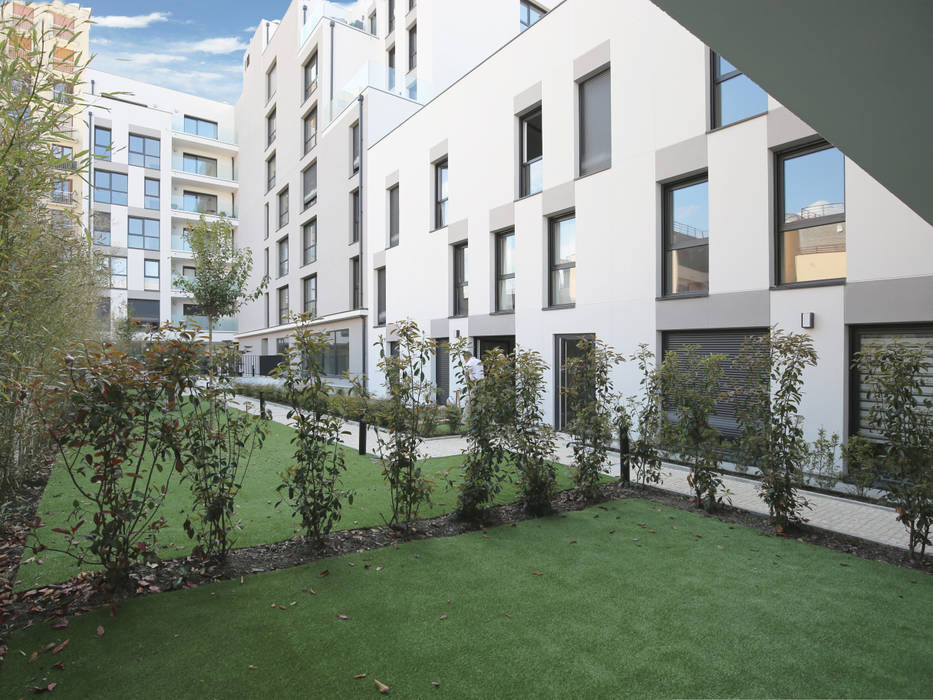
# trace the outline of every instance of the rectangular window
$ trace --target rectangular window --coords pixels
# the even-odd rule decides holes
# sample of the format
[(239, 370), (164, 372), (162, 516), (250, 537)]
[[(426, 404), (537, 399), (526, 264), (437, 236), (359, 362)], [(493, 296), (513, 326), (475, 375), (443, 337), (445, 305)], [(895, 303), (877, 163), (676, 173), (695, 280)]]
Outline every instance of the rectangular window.
[(281, 325), (288, 322), (289, 310), (289, 289), (287, 285), (278, 289), (278, 324)]
[(70, 180), (59, 180), (54, 182), (53, 186), (52, 199), (55, 202), (61, 204), (71, 204), (73, 201), (73, 197), (72, 184)]
[(712, 128), (719, 128), (765, 112), (768, 108), (768, 98), (766, 93), (746, 76), (718, 54), (712, 53), (711, 79), (712, 83)]
[(361, 217), (361, 203), (359, 189), (356, 189), (351, 192), (351, 214), (352, 218), (351, 237), (350, 243), (354, 243), (360, 241)]
[(303, 153), (306, 154), (316, 145), (317, 139), (317, 110), (315, 106), (307, 115), (303, 121), (303, 129), (304, 149)]
[(665, 186), (663, 204), (664, 237), (663, 242), (664, 255), (663, 264), (663, 296), (680, 294), (709, 293), (709, 243), (708, 188), (707, 176), (698, 177)]
[(217, 177), (217, 167), (218, 163), (216, 159), (198, 155), (183, 153), (183, 171), (189, 173), (213, 177)]
[(269, 248), (265, 247), (263, 250), (264, 256), (264, 265), (263, 267), (265, 276), (268, 277), (269, 273)]
[(521, 0), (520, 5), (520, 32), (524, 31), (537, 22), (547, 12), (527, 0)]
[(217, 195), (194, 192), (195, 191), (183, 191), (183, 205), (184, 211), (207, 214), (216, 215), (218, 211), (218, 200)]
[(99, 170), (95, 170), (94, 175), (94, 202), (108, 203), (118, 205), (127, 205), (127, 184), (128, 180), (127, 175), (119, 173), (115, 173)]
[(598, 74), (579, 83), (579, 121), (580, 137), (579, 150), (580, 156), (579, 169), (582, 176), (611, 167), (611, 95), (610, 70), (606, 69)]
[(128, 217), (128, 247), (149, 250), (160, 250), (160, 224), (159, 220), (134, 217)]
[(448, 161), (445, 159), (435, 165), (435, 229), (441, 228), (447, 225), (448, 221)]
[(271, 145), (274, 142), (276, 134), (276, 111), (274, 108), (266, 118), (267, 126), (267, 147)]
[(394, 31), (395, 27), (395, 0), (388, 0), (388, 32), (390, 33)]
[(276, 355), (282, 355), (286, 354), (288, 347), (288, 339), (283, 337), (276, 339)]
[(468, 247), (466, 243), (453, 246), (453, 282), (454, 316), (467, 316), (469, 312), (468, 277)]
[(270, 230), (270, 208), (268, 202), (264, 206), (264, 239), (268, 239)]
[(417, 66), (417, 25), (412, 25), (408, 33), (408, 39), (409, 61), (408, 67), (409, 71), (414, 70)]
[(132, 134), (129, 134), (129, 144), (128, 161), (129, 165), (144, 167), (152, 169), (160, 169), (160, 139)]
[(388, 75), (387, 78), (387, 89), (390, 91), (394, 90), (396, 81), (395, 74), (395, 61), (396, 51), (394, 45), (388, 49), (387, 54)]
[(376, 270), (377, 312), (377, 325), (386, 325), (386, 267), (381, 267)]
[(73, 171), (77, 168), (74, 161), (73, 148), (57, 144), (52, 146), (53, 157), (56, 159), (55, 168), (60, 170)]
[(278, 277), (283, 277), (288, 274), (289, 264), (289, 252), (288, 237), (287, 237), (277, 242), (278, 264)]
[(495, 311), (504, 312), (514, 311), (515, 307), (515, 235), (513, 231), (496, 234), (496, 253), (495, 257), (496, 271), (496, 296)]
[(266, 192), (268, 192), (275, 186), (276, 176), (276, 160), (274, 152), (266, 162)]
[(351, 309), (362, 309), (362, 287), (361, 264), (359, 255), (350, 259), (351, 295)]
[(53, 87), (53, 98), (56, 103), (63, 104), (73, 104), (73, 89), (72, 85), (65, 83), (56, 83)]
[(315, 51), (304, 65), (303, 69), (304, 79), (304, 99), (307, 100), (317, 87), (318, 81), (318, 75), (317, 54)]
[(369, 15), (368, 20), (368, 30), (371, 35), (377, 36), (377, 19), (376, 12), (374, 12)]
[(303, 209), (306, 209), (317, 201), (317, 172), (316, 161), (305, 169), (302, 174), (302, 183)]
[(550, 220), (549, 266), (550, 270), (549, 281), (549, 306), (555, 307), (575, 304), (575, 274), (576, 270), (575, 219), (574, 214)]
[(399, 245), (400, 225), (399, 195), (399, 185), (394, 186), (388, 190), (389, 206), (389, 247)]
[(146, 259), (144, 262), (144, 290), (159, 291), (159, 260)]
[(316, 219), (312, 219), (304, 224), (302, 228), (303, 254), (303, 260), (302, 264), (305, 265), (315, 262), (317, 258), (316, 254), (317, 240), (317, 230)]
[(349, 328), (328, 332), (329, 340), (327, 347), (321, 355), (312, 359), (317, 365), (322, 374), (329, 377), (342, 377), (349, 371)]
[(266, 99), (267, 103), (275, 94), (277, 89), (277, 64), (274, 63), (267, 73), (266, 76)]
[(303, 279), (303, 312), (316, 316), (317, 314), (317, 279), (316, 275), (312, 275)]
[(521, 155), (520, 196), (524, 197), (541, 191), (543, 184), (543, 152), (542, 119), (541, 107), (540, 107), (520, 118)]
[(160, 209), (160, 180), (151, 178), (144, 178), (144, 208), (149, 209)]
[(279, 229), (287, 225), (289, 218), (288, 188), (287, 187), (278, 194), (278, 227)]
[(207, 138), (218, 140), (218, 124), (215, 122), (185, 115), (184, 120), (184, 129), (185, 133), (196, 135)]
[(777, 176), (778, 189), (777, 198), (782, 214), (778, 223), (777, 258), (777, 284), (788, 284), (826, 280), (844, 279), (846, 275), (846, 244), (844, 156), (837, 148), (822, 142), (783, 153), (778, 155)]
[(111, 288), (122, 289), (127, 289), (127, 258), (124, 256), (105, 256), (105, 268), (109, 268), (110, 276), (110, 284)]
[(352, 171), (355, 173), (359, 171), (361, 158), (361, 143), (359, 122), (357, 122), (351, 126), (351, 142), (352, 164)]
[(135, 299), (130, 298), (127, 301), (126, 311), (128, 316), (135, 322), (153, 329), (159, 325), (159, 300)]
[(95, 244), (104, 245), (110, 245), (111, 237), (111, 216), (109, 212), (105, 212), (95, 211), (92, 218), (93, 222), (93, 240)]
[(94, 134), (94, 156), (103, 160), (111, 160), (111, 148), (112, 144), (111, 135), (111, 129), (102, 127), (95, 127)]

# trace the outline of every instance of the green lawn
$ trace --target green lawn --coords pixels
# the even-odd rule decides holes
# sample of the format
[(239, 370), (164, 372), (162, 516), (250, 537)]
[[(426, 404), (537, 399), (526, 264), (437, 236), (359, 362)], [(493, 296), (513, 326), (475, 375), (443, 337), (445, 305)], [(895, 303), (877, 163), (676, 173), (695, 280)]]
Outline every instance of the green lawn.
[[(238, 513), (243, 529), (237, 535), (236, 546), (248, 546), (280, 541), (295, 535), (299, 520), (291, 517), (287, 502), (275, 507), (281, 495), (275, 490), (280, 481), (278, 475), (291, 464), (294, 447), (290, 442), (294, 429), (270, 421), (270, 432), (263, 447), (250, 466), (244, 487), (237, 499)], [(343, 484), (356, 492), (353, 505), (345, 505), (338, 528), (346, 529), (384, 524), (381, 514), (390, 513), (388, 491), (382, 476), (381, 464), (371, 456), (360, 456), (356, 450), (345, 449), (347, 469)], [(66, 537), (50, 531), (54, 527), (64, 527), (77, 493), (66, 471), (58, 467), (53, 472), (38, 509), (38, 514), (46, 525), (40, 531), (43, 542), (63, 542)], [(162, 511), (170, 525), (159, 533), (160, 556), (168, 558), (189, 554), (192, 546), (182, 526), (191, 497), (187, 482), (180, 482), (175, 475)], [(79, 572), (76, 561), (67, 555), (46, 551), (39, 554), (42, 564), (32, 561), (21, 565), (17, 578), (23, 582), (17, 586), (18, 590), (62, 581)], [(445, 476), (447, 471), (461, 464), (462, 458), (458, 456), (428, 460), (423, 469), (435, 483), (434, 506), (421, 510), (423, 518), (451, 512), (456, 502), (456, 492), (448, 489)], [(515, 501), (515, 487), (507, 481), (497, 500), (501, 503)], [(567, 488), (571, 483), (563, 467), (560, 471), (560, 488)], [(27, 561), (34, 555), (28, 549), (24, 556)]]
[[(68, 629), (55, 631), (46, 624), (13, 635), (0, 684), (0, 696), (15, 697), (55, 682), (55, 697), (96, 698), (331, 697), (376, 697), (374, 678), (390, 686), (393, 697), (509, 698), (514, 697), (928, 697), (933, 689), (933, 580), (923, 574), (728, 525), (717, 520), (632, 499), (572, 513), (454, 537), (420, 541), (275, 572), (126, 602), (111, 618), (107, 609), (71, 619)], [(31, 664), (27, 657), (49, 643), (71, 642), (58, 656), (45, 651)]]

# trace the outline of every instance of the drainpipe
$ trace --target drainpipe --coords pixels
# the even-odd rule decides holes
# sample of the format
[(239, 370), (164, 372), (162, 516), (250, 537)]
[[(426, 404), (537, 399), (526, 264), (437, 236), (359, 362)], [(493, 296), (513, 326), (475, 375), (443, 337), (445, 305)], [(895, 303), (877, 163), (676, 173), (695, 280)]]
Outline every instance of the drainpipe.
[(91, 231), (93, 236), (92, 198), (93, 184), (93, 164), (94, 160), (93, 151), (93, 112), (88, 110), (88, 141), (90, 153), (88, 164), (88, 176), (87, 180), (88, 184), (87, 203), (87, 207), (88, 227)]
[[(358, 175), (360, 233), (359, 238), (360, 262), (360, 272), (361, 304), (365, 296), (364, 292), (367, 266), (365, 263), (364, 230), (363, 203), (364, 199), (364, 145), (363, 116), (364, 98), (362, 92), (358, 97), (359, 116), (358, 121), (360, 164)], [(367, 324), (368, 316), (364, 315), (362, 338), (362, 370), (364, 377), (364, 385), (368, 390), (367, 363)]]

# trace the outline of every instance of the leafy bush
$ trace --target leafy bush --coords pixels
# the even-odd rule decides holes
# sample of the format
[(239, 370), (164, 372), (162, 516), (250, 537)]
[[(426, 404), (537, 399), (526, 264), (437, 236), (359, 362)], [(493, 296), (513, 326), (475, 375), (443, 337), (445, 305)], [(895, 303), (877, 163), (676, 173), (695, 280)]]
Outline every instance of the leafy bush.
[(628, 456), (635, 470), (637, 479), (641, 484), (660, 483), (661, 479), (662, 459), (659, 447), (662, 437), (662, 429), (664, 425), (662, 376), (656, 364), (654, 355), (645, 344), (641, 344), (638, 351), (631, 356), (630, 360), (636, 363), (641, 375), (639, 393), (629, 398), (627, 420), (636, 430), (635, 438), (630, 440)]
[(876, 464), (879, 445), (859, 435), (852, 435), (841, 447), (842, 458), (845, 465), (848, 478), (856, 489), (856, 493), (861, 497), (865, 497), (868, 491), (874, 484), (877, 478), (876, 469)]
[(528, 512), (537, 515), (550, 512), (552, 499), (556, 489), (556, 466), (550, 459), (554, 451), (554, 433), (552, 428), (544, 422), (541, 406), (545, 390), (544, 373), (548, 366), (536, 351), (516, 348), (512, 355), (514, 370), (514, 417), (507, 433), (506, 447), (511, 454), (511, 459), (519, 474), (518, 489), (519, 496)]
[(842, 475), (836, 467), (836, 452), (839, 447), (840, 442), (838, 434), (833, 433), (831, 437), (822, 426), (818, 432), (818, 437), (809, 448), (808, 455), (808, 475), (811, 481), (822, 488), (828, 489), (834, 487)]
[(450, 434), (459, 433), (463, 419), (463, 412), (459, 405), (453, 404), (447, 404), (445, 407), (445, 416)]

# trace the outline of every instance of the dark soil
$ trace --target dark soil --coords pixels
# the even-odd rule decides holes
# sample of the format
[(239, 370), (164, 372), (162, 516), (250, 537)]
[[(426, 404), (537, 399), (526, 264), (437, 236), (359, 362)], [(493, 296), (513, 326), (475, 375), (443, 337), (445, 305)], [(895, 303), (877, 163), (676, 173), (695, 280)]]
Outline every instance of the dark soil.
[[(49, 475), (47, 466), (36, 479), (22, 487), (14, 500), (10, 519), (0, 525), (0, 662), (6, 654), (6, 642), (11, 632), (70, 615), (81, 614), (102, 606), (114, 606), (129, 598), (192, 587), (220, 580), (291, 567), (337, 555), (362, 552), (387, 546), (398, 547), (398, 542), (452, 536), (479, 529), (519, 522), (530, 518), (519, 503), (491, 508), (482, 523), (466, 522), (452, 514), (414, 522), (405, 531), (382, 527), (347, 530), (331, 533), (323, 547), (315, 547), (300, 536), (277, 543), (233, 550), (222, 563), (204, 562), (192, 556), (136, 566), (131, 575), (132, 584), (123, 590), (113, 590), (99, 574), (83, 573), (63, 583), (14, 593), (15, 577), (27, 540), (31, 522)], [(902, 549), (804, 525), (792, 533), (777, 533), (767, 517), (727, 506), (713, 515), (699, 511), (686, 496), (656, 488), (612, 482), (601, 485), (599, 498), (587, 502), (576, 489), (560, 492), (552, 503), (555, 513), (577, 510), (606, 501), (631, 497), (643, 498), (661, 505), (699, 513), (729, 523), (753, 528), (765, 535), (791, 537), (836, 551), (933, 574), (933, 556), (916, 562)]]

